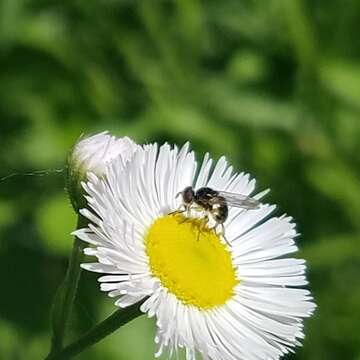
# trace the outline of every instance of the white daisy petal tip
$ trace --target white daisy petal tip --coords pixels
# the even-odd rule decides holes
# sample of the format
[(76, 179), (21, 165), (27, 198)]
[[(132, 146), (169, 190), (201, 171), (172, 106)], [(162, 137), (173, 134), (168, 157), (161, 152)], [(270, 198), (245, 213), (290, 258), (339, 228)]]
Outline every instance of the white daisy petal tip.
[(73, 231), (69, 234), (75, 237), (80, 237), (80, 236), (82, 233), (82, 231), (80, 231), (84, 229), (79, 229)]
[[(290, 216), (270, 216), (276, 206), (264, 203), (259, 209), (249, 210), (229, 207), (228, 217), (224, 224), (224, 237), (209, 228), (204, 220), (204, 212), (192, 206), (189, 211), (175, 213), (181, 203), (176, 197), (177, 192), (191, 185), (196, 190), (201, 187), (208, 187), (221, 191), (249, 196), (255, 190), (255, 180), (245, 173), (236, 174), (223, 157), (213, 164), (211, 157), (206, 155), (198, 172), (195, 158), (188, 143), (180, 149), (166, 145), (149, 144), (138, 150), (132, 160), (123, 165), (113, 162), (108, 167), (106, 179), (90, 178), (86, 188), (90, 210), (83, 210), (82, 214), (92, 222), (87, 229), (76, 232), (78, 237), (95, 247), (85, 251), (96, 258), (97, 262), (82, 264), (85, 269), (103, 274), (99, 279), (101, 289), (116, 299), (115, 305), (123, 308), (144, 300), (139, 309), (148, 316), (156, 318), (157, 333), (155, 340), (157, 344), (157, 357), (164, 353), (176, 354), (178, 348), (184, 347), (188, 360), (195, 360), (198, 353), (206, 360), (237, 360), (276, 359), (300, 346), (303, 339), (303, 319), (312, 315), (316, 307), (309, 291), (302, 288), (308, 283), (305, 276), (306, 266), (304, 260), (288, 257), (297, 250), (294, 240), (296, 235), (295, 224)], [(259, 199), (266, 195), (266, 191), (251, 196)]]
[(132, 140), (128, 137), (124, 137), (118, 138), (112, 135), (107, 131), (90, 136), (82, 136), (73, 147), (68, 156), (67, 161), (67, 173), (66, 177), (67, 187), (71, 202), (76, 212), (87, 204), (83, 197), (84, 193), (83, 188), (87, 191), (85, 182), (90, 177), (93, 181), (95, 177), (101, 177), (105, 175), (106, 165), (114, 159), (120, 156), (123, 162), (129, 161), (139, 146)]

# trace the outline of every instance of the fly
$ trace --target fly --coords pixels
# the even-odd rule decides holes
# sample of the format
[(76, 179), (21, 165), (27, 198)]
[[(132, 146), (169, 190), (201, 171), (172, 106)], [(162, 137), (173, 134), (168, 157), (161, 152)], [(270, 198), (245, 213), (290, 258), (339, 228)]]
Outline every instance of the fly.
[(229, 207), (235, 207), (250, 210), (259, 208), (260, 202), (254, 198), (245, 195), (220, 191), (207, 187), (202, 187), (195, 191), (192, 186), (189, 186), (175, 196), (182, 196), (182, 205), (175, 213), (181, 213), (186, 212), (187, 216), (189, 217), (194, 206), (205, 213), (205, 220), (209, 221), (209, 216), (214, 220), (215, 224), (213, 228), (215, 232), (220, 225), (221, 228), (220, 235), (224, 236), (225, 241), (229, 244), (224, 235), (225, 231), (224, 223), (228, 217)]

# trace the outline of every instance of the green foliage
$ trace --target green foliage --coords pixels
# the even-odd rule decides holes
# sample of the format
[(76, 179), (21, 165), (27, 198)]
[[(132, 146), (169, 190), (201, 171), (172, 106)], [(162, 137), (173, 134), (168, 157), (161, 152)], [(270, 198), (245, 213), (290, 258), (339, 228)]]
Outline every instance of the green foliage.
[[(358, 284), (360, 231), (360, 78), (358, 25), (360, 21), (360, 3), (355, 0), (327, 2), (323, 1), (279, 0), (259, 1), (111, 0), (103, 1), (1, 0), (0, 5), (0, 139), (0, 179), (14, 173), (19, 174), (0, 181), (0, 267), (2, 290), (0, 301), (0, 358), (5, 359), (40, 359), (48, 352), (50, 306), (57, 286), (63, 278), (75, 218), (65, 196), (63, 173), (50, 170), (63, 168), (68, 150), (81, 134), (107, 129), (118, 135), (128, 135), (141, 143), (153, 141), (183, 143), (189, 139), (199, 155), (209, 150), (215, 157), (225, 153), (237, 169), (248, 171), (258, 179), (259, 189), (272, 188), (269, 201), (279, 204), (278, 214), (285, 212), (294, 216), (299, 225), (301, 255), (308, 260), (310, 285), (319, 307), (314, 317), (305, 323), (306, 340), (292, 359), (360, 359), (359, 317), (360, 293)], [(78, 357), (84, 359), (152, 359), (154, 324), (144, 317)], [(94, 274), (84, 274), (70, 336), (74, 338), (111, 312), (113, 302), (98, 291)], [(42, 169), (51, 171), (24, 175)]]
[(64, 192), (50, 198), (43, 204), (39, 204), (36, 210), (37, 214), (36, 224), (37, 226), (37, 231), (42, 240), (47, 252), (65, 256), (70, 253), (72, 246), (71, 241), (69, 241), (69, 234), (76, 228), (76, 215), (69, 204), (68, 199), (64, 196)]

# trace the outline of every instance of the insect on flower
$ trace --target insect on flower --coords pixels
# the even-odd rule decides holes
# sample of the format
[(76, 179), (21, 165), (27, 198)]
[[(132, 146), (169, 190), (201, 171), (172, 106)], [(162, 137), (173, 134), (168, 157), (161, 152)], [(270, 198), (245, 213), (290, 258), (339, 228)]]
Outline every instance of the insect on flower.
[[(141, 311), (156, 318), (156, 359), (163, 354), (165, 359), (176, 359), (183, 348), (187, 360), (205, 359), (210, 360), (253, 360), (266, 359), (277, 360), (294, 349), (304, 337), (303, 319), (311, 316), (316, 306), (308, 289), (302, 288), (307, 284), (305, 260), (287, 256), (296, 251), (296, 225), (290, 216), (270, 216), (276, 206), (259, 201), (268, 191), (259, 192), (252, 199), (245, 196), (256, 192), (256, 181), (246, 174), (233, 172), (225, 157), (221, 157), (212, 167), (213, 160), (206, 154), (198, 173), (195, 153), (189, 150), (189, 144), (185, 144), (181, 149), (165, 144), (161, 146), (155, 143), (139, 147), (132, 158), (125, 163), (119, 156), (107, 164), (105, 176), (100, 177), (90, 172), (87, 183), (83, 184), (88, 204), (80, 213), (90, 221), (88, 226), (75, 232), (77, 237), (90, 245), (84, 249), (86, 255), (95, 257), (94, 261), (83, 264), (84, 269), (103, 274), (99, 279), (101, 289), (116, 299), (115, 306), (125, 308), (142, 300)], [(225, 246), (223, 238), (213, 230), (201, 232), (202, 241), (197, 241), (197, 229), (215, 224), (213, 216), (225, 224), (227, 240), (232, 246)], [(209, 218), (209, 225), (204, 220), (207, 211)], [(182, 188), (178, 200), (174, 197)], [(219, 190), (229, 191), (230, 195)], [(170, 214), (177, 210), (177, 215)]]
[(186, 212), (188, 218), (190, 216), (192, 208), (193, 209), (202, 211), (205, 215), (205, 222), (209, 223), (209, 217), (211, 217), (215, 223), (212, 229), (216, 232), (216, 230), (220, 225), (221, 229), (220, 235), (222, 235), (226, 242), (229, 244), (225, 237), (225, 230), (224, 223), (228, 217), (229, 207), (235, 207), (250, 210), (259, 208), (260, 202), (254, 198), (245, 195), (220, 191), (207, 187), (202, 187), (195, 191), (192, 186), (188, 186), (182, 191), (175, 196), (177, 197), (181, 195), (182, 199), (182, 203), (179, 209), (172, 213), (181, 213)]

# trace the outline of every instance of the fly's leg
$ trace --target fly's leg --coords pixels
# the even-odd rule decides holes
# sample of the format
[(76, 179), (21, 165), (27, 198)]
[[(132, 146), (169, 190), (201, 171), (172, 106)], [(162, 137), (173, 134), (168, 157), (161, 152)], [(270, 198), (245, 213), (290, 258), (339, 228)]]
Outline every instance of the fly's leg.
[(191, 204), (181, 204), (179, 208), (176, 210), (169, 213), (167, 214), (170, 215), (183, 214), (185, 211), (187, 217), (190, 217), (191, 211)]
[(187, 221), (191, 218), (191, 205), (182, 204), (178, 209), (174, 211), (169, 213), (168, 215), (174, 215), (187, 213), (185, 214), (187, 215), (183, 217), (185, 218), (178, 223), (181, 224)]
[(221, 225), (221, 233), (220, 231), (219, 235), (222, 236), (226, 243), (231, 247), (231, 244), (230, 243), (225, 236), (225, 227), (223, 223), (219, 224), (216, 225)]
[(181, 224), (185, 222), (190, 220), (191, 218), (191, 205), (184, 205), (184, 210), (180, 212), (182, 213), (186, 212), (186, 217), (184, 217), (184, 219), (180, 222), (178, 223)]
[(203, 229), (206, 223), (208, 223), (209, 219), (209, 215), (207, 214), (206, 214), (203, 219), (203, 220), (199, 226), (198, 230), (199, 230), (198, 232), (197, 241), (199, 241), (201, 232)]
[[(225, 227), (223, 223), (216, 222), (216, 224), (210, 229), (215, 231), (214, 232), (214, 233), (222, 237), (229, 246), (231, 247), (231, 245), (230, 243), (225, 236)], [(220, 225), (221, 227), (221, 231), (219, 232), (217, 232), (217, 229)]]
[(178, 223), (181, 224), (185, 222), (190, 220), (190, 218), (188, 217), (184, 217), (183, 220), (182, 220)]
[(185, 205), (181, 205), (178, 209), (169, 213), (168, 214), (168, 215), (172, 215), (181, 214), (187, 211), (187, 209), (183, 206)]

